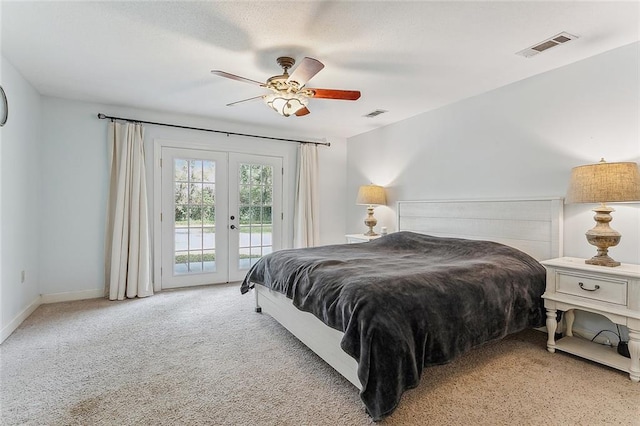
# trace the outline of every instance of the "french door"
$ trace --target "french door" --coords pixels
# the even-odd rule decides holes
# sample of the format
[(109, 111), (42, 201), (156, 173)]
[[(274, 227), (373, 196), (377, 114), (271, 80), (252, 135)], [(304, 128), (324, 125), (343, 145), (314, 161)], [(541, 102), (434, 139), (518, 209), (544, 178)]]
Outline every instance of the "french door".
[(250, 267), (262, 256), (281, 247), (282, 229), (282, 158), (203, 150), (163, 147), (161, 157), (161, 285), (162, 289), (236, 281), (242, 279)]

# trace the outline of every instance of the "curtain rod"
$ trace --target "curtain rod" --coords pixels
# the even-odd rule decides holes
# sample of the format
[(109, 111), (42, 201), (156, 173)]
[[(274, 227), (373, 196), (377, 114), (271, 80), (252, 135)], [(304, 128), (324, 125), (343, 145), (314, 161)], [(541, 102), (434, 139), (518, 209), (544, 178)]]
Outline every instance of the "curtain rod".
[(96, 116), (100, 119), (105, 119), (118, 120), (137, 123), (141, 123), (162, 126), (210, 132), (237, 136), (241, 136), (265, 139), (280, 141), (293, 142), (307, 144), (330, 146), (331, 144), (327, 142), (318, 142), (281, 138), (240, 133), (194, 127), (171, 124), (155, 122), (109, 116), (99, 112)]

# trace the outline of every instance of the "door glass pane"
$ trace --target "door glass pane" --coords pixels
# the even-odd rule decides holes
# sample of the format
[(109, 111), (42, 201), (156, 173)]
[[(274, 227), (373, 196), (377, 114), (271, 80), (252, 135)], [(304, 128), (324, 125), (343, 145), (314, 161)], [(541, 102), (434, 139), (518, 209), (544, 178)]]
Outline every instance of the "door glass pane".
[(215, 161), (209, 160), (187, 159), (174, 159), (174, 204), (175, 208), (174, 219), (175, 227), (174, 232), (175, 238), (174, 275), (207, 272), (216, 272), (215, 257)]
[(274, 170), (273, 166), (258, 164), (240, 164), (239, 173), (239, 237), (238, 267), (242, 270), (247, 269), (256, 262), (263, 255), (272, 250), (272, 205), (273, 193), (272, 178)]
[(216, 268), (215, 267), (215, 250), (204, 250), (203, 253), (203, 271), (206, 272), (215, 272)]

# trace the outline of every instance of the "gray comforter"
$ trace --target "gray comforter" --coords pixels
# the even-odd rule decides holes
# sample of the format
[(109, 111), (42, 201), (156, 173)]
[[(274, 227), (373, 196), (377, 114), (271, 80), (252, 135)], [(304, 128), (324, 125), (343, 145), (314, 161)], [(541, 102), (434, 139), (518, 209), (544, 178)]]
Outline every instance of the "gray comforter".
[(341, 348), (358, 362), (358, 375), (362, 385), (361, 398), (372, 419), (378, 420), (392, 412), (396, 407), (404, 391), (417, 385), (424, 367), (448, 362), (474, 347), (524, 329), (543, 325), (545, 316), (541, 297), (545, 287), (545, 269), (533, 258), (513, 248), (493, 242), (443, 238), (407, 232), (397, 232), (367, 243), (329, 246), (278, 251), (263, 257), (251, 268), (241, 286), (242, 293), (246, 293), (256, 283), (285, 294), (298, 309), (312, 313), (328, 326), (344, 332)]

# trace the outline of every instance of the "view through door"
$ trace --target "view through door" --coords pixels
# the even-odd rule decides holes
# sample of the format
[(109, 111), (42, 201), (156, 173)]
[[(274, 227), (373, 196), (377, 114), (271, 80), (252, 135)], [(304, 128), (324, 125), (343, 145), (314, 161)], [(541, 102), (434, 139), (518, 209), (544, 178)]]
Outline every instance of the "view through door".
[(241, 280), (251, 266), (262, 256), (281, 247), (282, 231), (282, 158), (212, 151), (163, 147), (162, 154), (161, 288), (170, 288), (219, 283)]

